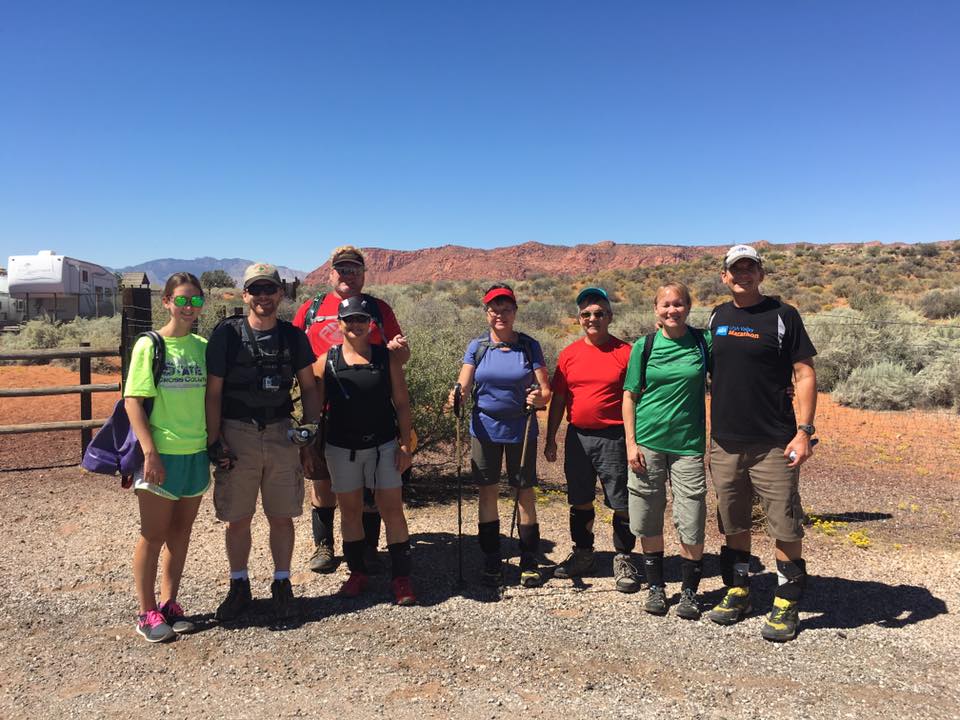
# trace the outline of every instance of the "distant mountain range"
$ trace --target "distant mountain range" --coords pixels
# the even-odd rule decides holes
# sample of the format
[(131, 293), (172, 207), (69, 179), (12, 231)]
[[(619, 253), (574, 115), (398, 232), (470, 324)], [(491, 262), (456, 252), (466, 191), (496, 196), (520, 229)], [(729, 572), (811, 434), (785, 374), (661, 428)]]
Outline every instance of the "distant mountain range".
[[(117, 272), (146, 272), (151, 283), (155, 285), (162, 285), (170, 275), (176, 272), (190, 272), (198, 277), (204, 272), (214, 270), (223, 270), (235, 280), (239, 286), (245, 269), (255, 261), (239, 258), (224, 258), (202, 257), (191, 259), (182, 259), (166, 258), (154, 260), (138, 264), (114, 269)], [(277, 266), (282, 279), (291, 281), (297, 278), (303, 279), (308, 272), (283, 266)]]

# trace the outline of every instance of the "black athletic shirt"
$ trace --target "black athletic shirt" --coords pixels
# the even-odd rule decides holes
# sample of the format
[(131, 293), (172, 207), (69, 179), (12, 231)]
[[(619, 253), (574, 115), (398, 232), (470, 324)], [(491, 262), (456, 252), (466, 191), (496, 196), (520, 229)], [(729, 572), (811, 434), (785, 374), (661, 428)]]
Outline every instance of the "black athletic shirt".
[(796, 420), (792, 402), (786, 391), (791, 384), (794, 362), (815, 356), (816, 352), (796, 308), (769, 297), (752, 307), (737, 308), (732, 301), (716, 307), (709, 323), (713, 346), (712, 398), (711, 403), (711, 434), (715, 439), (742, 442), (788, 442), (796, 435)]
[[(330, 348), (324, 372), (324, 384), (328, 405), (325, 442), (333, 446), (352, 449), (361, 449), (375, 447), (397, 438), (396, 414), (392, 401), (388, 351), (384, 345), (371, 345), (371, 363), (352, 365), (345, 364), (341, 347)], [(335, 372), (331, 372), (331, 357), (335, 359), (332, 366)]]

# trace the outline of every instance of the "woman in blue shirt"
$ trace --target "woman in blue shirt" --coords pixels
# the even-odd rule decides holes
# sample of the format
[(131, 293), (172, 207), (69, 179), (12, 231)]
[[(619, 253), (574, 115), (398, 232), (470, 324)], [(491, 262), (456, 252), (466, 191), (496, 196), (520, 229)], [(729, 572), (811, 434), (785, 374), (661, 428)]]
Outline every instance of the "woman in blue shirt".
[(471, 341), (466, 350), (458, 380), (464, 394), (473, 390), (473, 407), (470, 424), (472, 477), (479, 487), (479, 543), (485, 556), (483, 573), (486, 583), (500, 585), (503, 577), (503, 565), (501, 557), (498, 488), (504, 455), (506, 459), (508, 482), (516, 491), (518, 500), (521, 584), (526, 587), (539, 587), (543, 579), (537, 560), (540, 538), (533, 488), (536, 484), (536, 441), (538, 425), (534, 418), (530, 423), (525, 458), (521, 458), (529, 408), (544, 409), (550, 400), (549, 379), (541, 347), (535, 339), (514, 330), (517, 308), (516, 298), (509, 285), (497, 284), (488, 289), (483, 298), (489, 329), (488, 333)]

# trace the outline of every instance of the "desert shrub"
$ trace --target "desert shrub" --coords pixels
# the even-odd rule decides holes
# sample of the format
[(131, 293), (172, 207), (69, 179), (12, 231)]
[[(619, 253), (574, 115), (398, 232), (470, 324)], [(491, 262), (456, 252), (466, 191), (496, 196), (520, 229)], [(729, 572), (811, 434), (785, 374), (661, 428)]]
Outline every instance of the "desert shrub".
[(538, 329), (556, 325), (561, 319), (561, 309), (555, 304), (538, 301), (533, 301), (521, 305), (518, 310), (518, 322), (529, 327)]
[(879, 326), (867, 324), (862, 313), (844, 308), (819, 314), (806, 320), (806, 328), (817, 350), (816, 365), (818, 387), (825, 391), (832, 391), (838, 383), (846, 379), (856, 368), (865, 363), (884, 360), (882, 336)]
[(841, 404), (863, 409), (880, 410), (903, 410), (913, 406), (918, 393), (918, 380), (904, 365), (886, 361), (855, 368), (848, 378), (837, 385), (832, 396)]
[(960, 412), (960, 342), (954, 342), (944, 348), (944, 352), (921, 370), (916, 376), (918, 395), (918, 405), (930, 407), (951, 407)]
[(940, 319), (960, 314), (960, 289), (955, 288), (951, 290), (944, 290), (936, 289), (926, 292), (919, 301), (920, 312), (927, 318), (934, 319)]
[(6, 349), (47, 349), (60, 347), (63, 335), (63, 323), (45, 318), (31, 320), (24, 324), (19, 333), (8, 339), (4, 338)]
[(848, 275), (844, 275), (837, 278), (832, 285), (834, 294), (838, 297), (843, 298), (848, 298), (857, 292), (861, 284), (856, 278)]

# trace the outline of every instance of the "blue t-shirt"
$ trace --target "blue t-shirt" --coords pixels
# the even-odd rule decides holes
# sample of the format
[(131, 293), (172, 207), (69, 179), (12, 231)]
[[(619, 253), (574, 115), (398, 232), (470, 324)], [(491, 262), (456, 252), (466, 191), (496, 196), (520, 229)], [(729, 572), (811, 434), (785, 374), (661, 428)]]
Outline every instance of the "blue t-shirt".
[[(491, 347), (487, 349), (475, 371), (474, 381), (477, 399), (473, 409), (470, 426), (470, 434), (482, 441), (517, 444), (523, 442), (523, 433), (527, 418), (524, 411), (527, 388), (536, 382), (533, 371), (546, 366), (540, 343), (530, 338), (530, 363), (519, 344), (502, 348)], [(470, 342), (464, 355), (463, 363), (472, 365), (480, 342), (478, 337)], [(538, 424), (532, 421), (530, 437), (537, 438)]]

